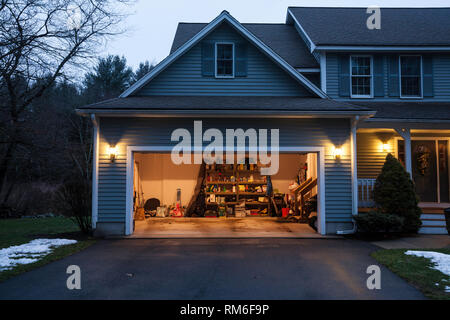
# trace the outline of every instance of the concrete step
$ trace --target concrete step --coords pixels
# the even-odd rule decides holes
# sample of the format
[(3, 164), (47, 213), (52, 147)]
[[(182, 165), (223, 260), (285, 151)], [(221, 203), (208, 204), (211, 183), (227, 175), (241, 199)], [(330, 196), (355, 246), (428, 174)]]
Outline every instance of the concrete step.
[(445, 221), (445, 215), (443, 214), (422, 214), (420, 218), (423, 220), (441, 220)]
[(448, 234), (447, 229), (444, 227), (436, 227), (424, 226), (419, 229), (419, 233), (422, 234)]
[(446, 225), (446, 224), (445, 220), (426, 220), (422, 219), (422, 226), (439, 227), (445, 227)]

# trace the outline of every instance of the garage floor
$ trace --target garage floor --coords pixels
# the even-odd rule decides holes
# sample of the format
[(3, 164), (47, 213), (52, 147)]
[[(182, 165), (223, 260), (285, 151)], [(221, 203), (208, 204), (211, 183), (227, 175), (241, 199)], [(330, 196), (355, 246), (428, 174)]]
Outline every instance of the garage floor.
[(152, 218), (142, 221), (136, 221), (134, 234), (129, 238), (330, 238), (330, 236), (323, 236), (317, 233), (306, 224), (295, 223), (269, 217), (255, 217), (251, 218)]

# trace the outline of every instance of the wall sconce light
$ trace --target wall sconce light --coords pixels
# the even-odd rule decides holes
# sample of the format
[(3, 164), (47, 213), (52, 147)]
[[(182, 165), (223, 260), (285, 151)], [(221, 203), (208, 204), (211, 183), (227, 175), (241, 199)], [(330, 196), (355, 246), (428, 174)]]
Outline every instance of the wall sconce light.
[(108, 152), (109, 150), (110, 161), (113, 162), (114, 162), (117, 156), (118, 152), (117, 147), (115, 146), (110, 146)]
[(385, 152), (389, 151), (390, 147), (391, 146), (387, 143), (383, 143), (382, 146), (382, 150)]
[(340, 159), (343, 154), (343, 151), (341, 147), (335, 147), (334, 150), (333, 154), (334, 154), (335, 159)]

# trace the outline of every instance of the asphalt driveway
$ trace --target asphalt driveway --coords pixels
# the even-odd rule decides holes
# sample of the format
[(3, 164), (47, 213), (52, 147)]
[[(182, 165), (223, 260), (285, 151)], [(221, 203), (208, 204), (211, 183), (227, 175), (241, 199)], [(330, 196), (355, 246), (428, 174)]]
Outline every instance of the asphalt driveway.
[[(385, 268), (381, 267), (381, 290), (368, 290), (366, 286), (366, 267), (377, 263), (369, 255), (376, 247), (368, 243), (352, 240), (315, 239), (154, 239), (136, 240), (103, 240), (79, 253), (17, 277), (0, 284), (0, 299), (7, 299), (278, 299), (424, 299), (421, 293)], [(81, 290), (68, 290), (66, 286), (66, 268), (70, 265), (78, 265), (81, 269)]]

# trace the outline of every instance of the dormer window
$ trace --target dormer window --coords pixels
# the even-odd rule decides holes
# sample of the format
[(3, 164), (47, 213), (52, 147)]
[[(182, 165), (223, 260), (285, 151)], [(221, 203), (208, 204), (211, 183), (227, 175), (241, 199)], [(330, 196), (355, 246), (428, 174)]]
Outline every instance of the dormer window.
[(351, 82), (351, 86), (350, 84), (352, 98), (373, 98), (372, 87), (372, 56), (350, 56)]
[(401, 98), (422, 98), (422, 61), (421, 56), (400, 56), (400, 82)]
[(225, 43), (217, 42), (216, 45), (216, 61), (215, 76), (218, 78), (234, 78), (234, 43)]

